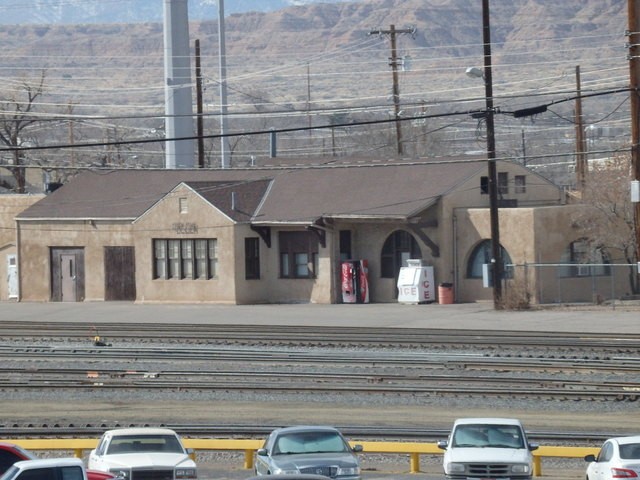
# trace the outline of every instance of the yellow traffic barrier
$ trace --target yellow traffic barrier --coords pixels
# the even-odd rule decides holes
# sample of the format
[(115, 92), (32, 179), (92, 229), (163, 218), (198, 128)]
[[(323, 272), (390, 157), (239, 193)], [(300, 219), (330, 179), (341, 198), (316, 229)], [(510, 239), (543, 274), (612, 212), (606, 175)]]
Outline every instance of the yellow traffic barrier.
[(541, 462), (543, 457), (568, 458), (584, 458), (586, 455), (591, 454), (597, 455), (599, 451), (599, 447), (576, 447), (554, 446), (540, 446), (537, 450), (533, 451), (534, 463), (534, 469), (533, 476), (542, 476), (542, 469)]
[[(388, 454), (408, 454), (410, 459), (410, 473), (420, 473), (420, 455), (440, 455), (444, 452), (434, 443), (408, 442), (387, 442), (366, 441), (364, 442), (351, 442), (352, 445), (359, 444), (363, 446), (363, 454), (371, 453)], [(253, 439), (211, 439), (183, 438), (185, 447), (198, 451), (237, 451), (244, 452), (244, 468), (250, 470), (254, 468), (254, 457), (256, 450), (262, 447), (264, 441)], [(73, 451), (75, 457), (82, 458), (85, 451), (90, 450), (96, 447), (98, 439), (3, 439), (5, 441), (19, 445), (28, 450), (62, 450)], [(534, 476), (542, 476), (542, 458), (548, 457), (559, 458), (582, 458), (589, 454), (597, 454), (600, 448), (592, 447), (541, 446), (533, 452), (534, 460)]]

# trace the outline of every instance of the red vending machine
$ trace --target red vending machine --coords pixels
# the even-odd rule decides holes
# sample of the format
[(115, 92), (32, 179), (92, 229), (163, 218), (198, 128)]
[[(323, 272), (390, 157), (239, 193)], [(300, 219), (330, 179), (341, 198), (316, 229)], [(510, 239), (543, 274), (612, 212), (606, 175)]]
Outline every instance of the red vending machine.
[(369, 303), (368, 271), (367, 260), (347, 260), (341, 263), (341, 286), (343, 303)]

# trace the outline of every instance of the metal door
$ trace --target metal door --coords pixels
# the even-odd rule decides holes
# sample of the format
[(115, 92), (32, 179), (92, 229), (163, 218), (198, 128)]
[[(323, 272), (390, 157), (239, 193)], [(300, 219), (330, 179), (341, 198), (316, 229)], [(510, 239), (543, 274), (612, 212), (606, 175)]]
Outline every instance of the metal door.
[(77, 271), (76, 256), (73, 254), (61, 254), (60, 259), (61, 263), (60, 267), (61, 301), (66, 302), (73, 302), (77, 301)]
[(85, 272), (84, 263), (84, 249), (73, 247), (51, 247), (50, 252), (51, 272), (51, 300), (69, 302), (84, 301), (85, 293), (85, 289), (84, 276)]
[(19, 292), (18, 274), (17, 263), (17, 255), (13, 254), (9, 254), (7, 257), (7, 271), (8, 293), (8, 298), (18, 298)]

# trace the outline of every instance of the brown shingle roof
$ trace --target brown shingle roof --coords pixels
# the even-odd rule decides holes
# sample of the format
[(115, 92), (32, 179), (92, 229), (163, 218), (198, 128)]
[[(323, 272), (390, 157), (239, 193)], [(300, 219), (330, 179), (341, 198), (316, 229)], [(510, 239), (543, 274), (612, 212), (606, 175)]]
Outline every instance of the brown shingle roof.
[(194, 182), (190, 181), (185, 183), (209, 202), (233, 220), (239, 222), (244, 222), (249, 221), (255, 212), (270, 184), (271, 180), (266, 179), (262, 180), (208, 182), (200, 181)]
[[(179, 184), (183, 182), (189, 185), (211, 203), (237, 221), (247, 221), (255, 211), (253, 221), (269, 223), (291, 222), (310, 223), (322, 216), (408, 217), (432, 204), (441, 196), (486, 167), (485, 163), (472, 161), (368, 166), (339, 166), (316, 168), (283, 169), (167, 170), (126, 170), (103, 172), (87, 171), (23, 212), (18, 219), (136, 219)], [(231, 209), (231, 191), (236, 191), (236, 212)]]

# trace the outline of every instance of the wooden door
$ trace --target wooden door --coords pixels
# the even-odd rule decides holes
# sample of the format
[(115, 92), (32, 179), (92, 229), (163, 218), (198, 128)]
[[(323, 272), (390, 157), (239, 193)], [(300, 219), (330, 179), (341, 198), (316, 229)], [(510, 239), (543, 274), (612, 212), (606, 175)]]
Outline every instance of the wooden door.
[(135, 252), (134, 247), (126, 246), (121, 246), (117, 247), (105, 247), (104, 252), (105, 292), (105, 301), (134, 301), (136, 297), (135, 270)]

